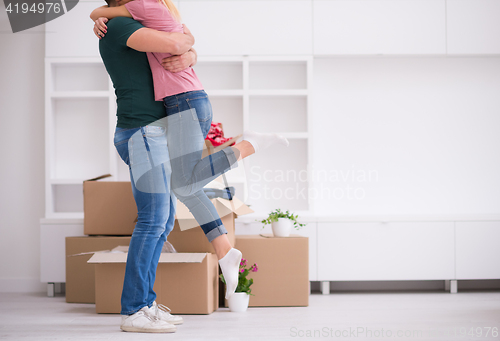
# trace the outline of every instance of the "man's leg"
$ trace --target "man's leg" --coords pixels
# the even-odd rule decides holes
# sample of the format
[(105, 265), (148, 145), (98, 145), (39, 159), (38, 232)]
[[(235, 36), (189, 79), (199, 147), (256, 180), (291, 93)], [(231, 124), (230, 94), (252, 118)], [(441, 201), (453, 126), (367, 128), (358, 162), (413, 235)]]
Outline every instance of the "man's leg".
[[(121, 301), (123, 315), (130, 315), (135, 313), (144, 307), (148, 306), (152, 294), (150, 290), (154, 284), (156, 270), (161, 250), (158, 246), (163, 244), (163, 240), (170, 211), (170, 195), (166, 193), (149, 193), (140, 191), (135, 187), (132, 173), (131, 172), (132, 188), (138, 211), (138, 221), (136, 225), (130, 242)], [(144, 177), (156, 176), (160, 173), (157, 169), (153, 169)]]
[[(121, 329), (125, 331), (140, 332), (175, 332), (176, 327), (164, 321), (160, 321), (153, 318), (147, 306), (150, 284), (150, 266), (156, 257), (155, 248), (164, 234), (170, 207), (170, 197), (166, 191), (162, 193), (151, 193), (139, 191), (136, 187), (132, 172), (128, 143), (131, 137), (137, 132), (141, 133), (142, 128), (126, 129), (116, 129), (115, 136), (115, 145), (120, 157), (130, 168), (132, 190), (138, 210), (138, 221), (134, 230), (129, 247), (122, 297), (122, 318)], [(166, 184), (166, 177), (159, 166), (148, 173), (151, 187), (157, 182)], [(146, 134), (144, 134), (146, 143)]]
[(171, 195), (170, 204), (170, 212), (165, 231), (160, 238), (156, 246), (154, 253), (153, 261), (152, 261), (149, 273), (149, 285), (148, 306), (151, 314), (162, 320), (174, 325), (182, 324), (184, 319), (180, 316), (170, 314), (169, 308), (156, 302), (156, 294), (153, 289), (155, 281), (157, 266), (158, 268), (158, 260), (161, 254), (165, 242), (166, 242), (168, 235), (173, 229), (175, 221), (175, 202), (177, 199)]

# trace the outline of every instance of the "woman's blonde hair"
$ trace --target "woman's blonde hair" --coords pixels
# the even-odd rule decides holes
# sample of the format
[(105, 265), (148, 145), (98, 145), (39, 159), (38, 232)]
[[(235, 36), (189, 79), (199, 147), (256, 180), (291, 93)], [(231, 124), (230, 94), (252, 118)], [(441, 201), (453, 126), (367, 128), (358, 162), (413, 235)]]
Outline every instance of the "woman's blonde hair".
[(166, 6), (174, 18), (175, 19), (180, 23), (182, 19), (180, 13), (175, 5), (172, 1), (173, 0), (158, 0), (160, 3)]

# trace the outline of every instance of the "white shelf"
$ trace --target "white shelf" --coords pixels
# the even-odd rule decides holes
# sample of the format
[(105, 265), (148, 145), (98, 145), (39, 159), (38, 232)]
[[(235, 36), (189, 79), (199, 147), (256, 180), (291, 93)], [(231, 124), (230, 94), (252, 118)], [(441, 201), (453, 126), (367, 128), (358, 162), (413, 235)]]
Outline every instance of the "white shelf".
[(39, 222), (44, 225), (77, 225), (81, 225), (84, 223), (83, 218), (64, 218), (66, 219), (60, 218), (41, 218)]
[(83, 212), (56, 212), (47, 217), (47, 219), (51, 220), (54, 219), (63, 219), (77, 220), (79, 221), (84, 219), (84, 215)]
[(49, 96), (54, 99), (60, 99), (69, 98), (67, 99), (76, 98), (81, 98), (85, 99), (86, 98), (90, 99), (95, 98), (109, 98), (110, 95), (109, 91), (55, 91), (51, 93), (50, 92)]
[(236, 90), (208, 90), (206, 91), (209, 96), (212, 97), (241, 97), (244, 95), (244, 91), (239, 89), (234, 89)]
[(276, 96), (308, 96), (309, 94), (309, 90), (305, 89), (272, 89), (268, 90), (249, 90), (248, 93), (251, 96), (269, 97)]
[(72, 185), (83, 184), (84, 179), (79, 178), (81, 179), (59, 178), (52, 178), (49, 182), (53, 185)]

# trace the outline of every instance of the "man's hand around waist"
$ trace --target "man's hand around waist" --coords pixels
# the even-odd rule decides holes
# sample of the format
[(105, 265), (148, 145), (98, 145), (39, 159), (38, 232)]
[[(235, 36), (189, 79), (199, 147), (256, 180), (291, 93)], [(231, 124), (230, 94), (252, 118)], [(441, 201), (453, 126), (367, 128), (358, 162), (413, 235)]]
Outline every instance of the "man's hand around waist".
[(161, 64), (165, 70), (175, 73), (182, 71), (196, 63), (196, 52), (192, 49), (181, 55), (176, 55), (165, 58), (162, 60)]

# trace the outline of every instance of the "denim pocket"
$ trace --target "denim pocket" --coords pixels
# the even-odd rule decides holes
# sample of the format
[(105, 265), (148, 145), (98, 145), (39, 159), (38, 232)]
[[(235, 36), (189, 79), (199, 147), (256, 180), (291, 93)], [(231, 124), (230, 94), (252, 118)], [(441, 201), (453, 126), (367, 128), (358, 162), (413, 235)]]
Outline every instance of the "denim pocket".
[(213, 115), (212, 111), (212, 107), (207, 95), (198, 97), (185, 99), (190, 109), (194, 109), (196, 113), (197, 119), (200, 122), (205, 122), (211, 120)]
[(130, 138), (134, 133), (141, 128), (116, 128), (114, 136), (114, 145), (121, 159), (128, 165), (130, 160), (129, 155), (128, 146), (128, 142)]
[(146, 126), (144, 130), (145, 130), (145, 136), (148, 137), (156, 137), (165, 135), (166, 131), (166, 128), (161, 126)]
[(176, 108), (179, 106), (177, 97), (174, 95), (175, 96), (170, 96), (166, 97), (163, 99), (164, 105), (167, 109), (171, 109)]
[(128, 144), (128, 140), (125, 140), (115, 144), (115, 147), (120, 157), (125, 163), (125, 164), (129, 165), (129, 157)]

